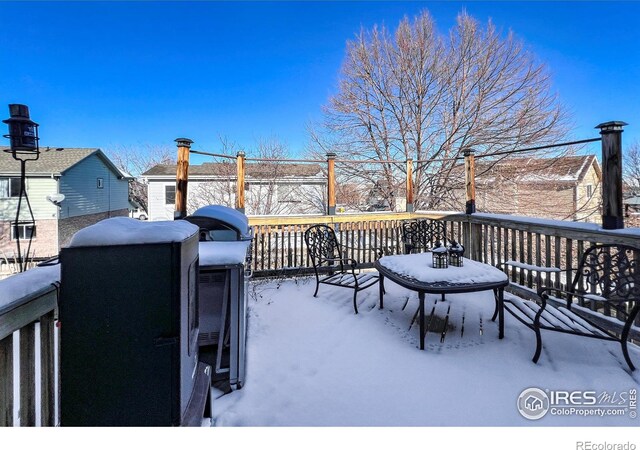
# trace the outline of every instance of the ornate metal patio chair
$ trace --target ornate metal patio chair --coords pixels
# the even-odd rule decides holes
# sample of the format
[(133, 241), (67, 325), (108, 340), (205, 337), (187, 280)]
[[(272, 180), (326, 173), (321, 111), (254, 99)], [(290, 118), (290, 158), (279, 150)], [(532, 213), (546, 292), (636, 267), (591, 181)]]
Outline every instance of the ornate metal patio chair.
[[(538, 291), (539, 303), (511, 297), (510, 301), (505, 301), (505, 309), (521, 322), (533, 330), (536, 335), (536, 350), (532, 360), (537, 364), (542, 348), (541, 330), (547, 330), (617, 342), (621, 344), (623, 356), (632, 371), (636, 370), (630, 358), (627, 344), (632, 328), (640, 310), (640, 249), (624, 245), (600, 244), (591, 247), (585, 251), (570, 287), (566, 290), (550, 287), (540, 287)], [(580, 304), (589, 303), (597, 309), (607, 309), (615, 313), (618, 319), (611, 317), (603, 317)], [(636, 329), (633, 334), (636, 339), (640, 336), (640, 332)]]
[(403, 234), (404, 252), (406, 254), (430, 251), (435, 245), (439, 241), (445, 245), (447, 241), (445, 225), (444, 221), (434, 220), (429, 220), (425, 219), (408, 222), (403, 222), (402, 227)]
[(316, 288), (313, 296), (316, 298), (320, 284), (325, 284), (353, 289), (353, 304), (356, 315), (358, 312), (356, 300), (358, 292), (376, 284), (379, 280), (379, 274), (370, 272), (359, 272), (359, 263), (355, 259), (343, 257), (342, 249), (334, 231), (331, 227), (324, 225), (315, 225), (305, 231), (304, 238), (313, 267), (316, 279)]

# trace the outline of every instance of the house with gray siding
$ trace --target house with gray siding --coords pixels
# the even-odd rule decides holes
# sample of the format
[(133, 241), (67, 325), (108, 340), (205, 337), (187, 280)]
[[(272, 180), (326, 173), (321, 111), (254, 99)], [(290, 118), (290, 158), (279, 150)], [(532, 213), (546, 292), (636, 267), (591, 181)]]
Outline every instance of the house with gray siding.
[[(11, 225), (15, 221), (20, 183), (20, 163), (14, 160), (11, 154), (5, 151), (9, 147), (0, 147), (0, 260), (10, 260), (16, 254), (16, 239), (26, 240), (33, 233), (30, 257), (38, 259), (57, 255), (61, 247), (66, 246), (75, 232), (108, 217), (129, 215), (128, 187), (131, 177), (119, 170), (99, 148), (41, 148), (40, 159), (26, 162), (26, 189), (35, 219), (35, 228), (17, 229)], [(55, 205), (52, 196), (63, 193), (64, 199)]]

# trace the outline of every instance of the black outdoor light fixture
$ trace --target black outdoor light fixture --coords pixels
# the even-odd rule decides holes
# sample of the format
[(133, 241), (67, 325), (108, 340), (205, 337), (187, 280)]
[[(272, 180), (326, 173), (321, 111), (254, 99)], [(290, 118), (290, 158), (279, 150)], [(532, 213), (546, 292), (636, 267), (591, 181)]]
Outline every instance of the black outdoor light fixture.
[(465, 247), (453, 240), (450, 244), (448, 248), (449, 262), (451, 266), (459, 267), (463, 267), (463, 260), (464, 248)]
[(20, 104), (9, 104), (10, 118), (2, 121), (8, 125), (9, 133), (3, 137), (10, 139), (10, 149), (4, 151), (11, 152), (15, 160), (35, 160), (39, 158), (38, 131), (38, 124), (31, 120), (28, 106)]
[[(20, 191), (17, 204), (15, 220), (12, 225), (17, 248), (17, 255), (21, 273), (26, 270), (35, 226), (35, 220), (26, 190), (26, 161), (34, 161), (38, 159), (40, 154), (38, 142), (38, 124), (31, 120), (28, 106), (20, 104), (9, 104), (10, 118), (2, 121), (8, 125), (9, 133), (3, 137), (10, 139), (10, 148), (4, 151), (12, 154), (13, 158), (21, 163)], [(27, 219), (20, 219), (23, 197), (28, 208), (29, 215)], [(20, 242), (23, 238), (29, 242), (25, 253), (23, 256)], [(25, 236), (20, 235), (21, 230), (25, 230)], [(27, 237), (26, 230), (30, 230)]]
[(433, 268), (438, 268), (436, 269), (444, 268), (448, 268), (448, 257), (447, 248), (443, 246), (441, 242), (437, 241), (434, 248), (432, 250), (432, 264)]

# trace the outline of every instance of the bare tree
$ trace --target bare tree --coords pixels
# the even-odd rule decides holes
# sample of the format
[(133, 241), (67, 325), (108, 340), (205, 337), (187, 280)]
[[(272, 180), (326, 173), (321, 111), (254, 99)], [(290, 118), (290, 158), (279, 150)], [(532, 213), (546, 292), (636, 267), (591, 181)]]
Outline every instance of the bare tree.
[(635, 142), (626, 149), (624, 157), (623, 177), (624, 179), (625, 187), (629, 194), (640, 195), (640, 142)]
[(157, 164), (175, 164), (176, 156), (176, 150), (172, 147), (149, 145), (143, 145), (138, 147), (126, 146), (120, 146), (110, 150), (106, 150), (107, 154), (117, 167), (134, 177), (129, 186), (129, 198), (138, 204), (147, 212), (147, 185), (141, 177), (139, 176)]
[[(415, 203), (417, 208), (435, 208), (446, 202), (450, 188), (448, 180), (459, 161), (454, 160), (467, 148), (473, 148), (479, 155), (501, 151), (508, 151), (530, 144), (541, 144), (555, 141), (566, 134), (566, 116), (551, 89), (549, 73), (511, 32), (503, 36), (490, 21), (484, 26), (465, 12), (458, 14), (457, 23), (446, 37), (438, 33), (429, 12), (425, 11), (412, 20), (404, 17), (393, 34), (387, 28), (376, 26), (369, 30), (361, 30), (354, 40), (348, 42), (337, 93), (325, 108), (324, 133), (312, 132), (311, 139), (317, 152), (335, 151), (342, 158), (384, 161), (412, 159), (418, 161), (414, 171)], [(341, 169), (355, 176), (368, 177), (375, 171), (377, 180), (388, 187), (397, 186), (405, 175), (405, 165), (388, 162), (370, 167), (344, 165)], [(390, 187), (387, 201), (392, 204), (393, 193)]]
[[(321, 169), (316, 166), (311, 167), (303, 164), (290, 164), (282, 162), (290, 157), (287, 146), (275, 138), (258, 140), (256, 146), (247, 152), (248, 161), (245, 166), (245, 210), (250, 215), (272, 215), (290, 213), (294, 211), (298, 213), (321, 213), (325, 207), (326, 176), (321, 174)], [(226, 159), (222, 161), (208, 164), (207, 172), (212, 177), (207, 181), (194, 182), (190, 184), (188, 203), (188, 209), (192, 211), (202, 206), (210, 204), (219, 204), (235, 207), (237, 181), (235, 160)], [(223, 153), (228, 153), (232, 149), (237, 149), (236, 145), (226, 140), (223, 144)], [(317, 179), (308, 184), (301, 183), (300, 177), (317, 175)], [(252, 158), (260, 161), (250, 162)]]

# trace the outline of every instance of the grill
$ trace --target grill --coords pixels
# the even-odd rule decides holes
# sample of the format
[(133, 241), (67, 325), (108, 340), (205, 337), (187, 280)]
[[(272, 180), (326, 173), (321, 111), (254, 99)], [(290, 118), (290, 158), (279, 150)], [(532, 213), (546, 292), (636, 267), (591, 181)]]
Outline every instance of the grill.
[(231, 208), (219, 205), (211, 205), (199, 209), (184, 219), (199, 227), (199, 247), (200, 257), (199, 280), (199, 308), (200, 326), (198, 340), (202, 357), (214, 367), (213, 381), (223, 383), (225, 388), (237, 389), (243, 386), (245, 375), (245, 360), (247, 285), (248, 281), (251, 276), (251, 244), (253, 237), (253, 232), (245, 215)]
[(200, 425), (210, 390), (210, 367), (199, 362), (198, 329), (198, 243), (197, 228), (185, 223), (165, 222), (146, 223), (127, 218), (111, 218), (82, 230), (75, 235), (69, 247), (63, 248), (60, 255), (62, 284), (59, 309), (61, 329), (60, 376), (61, 426), (143, 426)]

